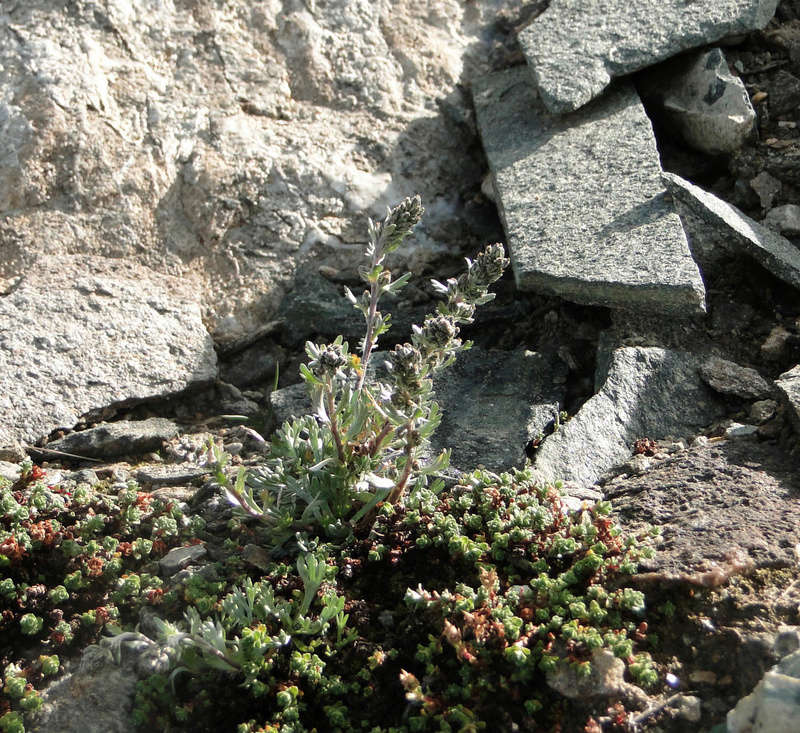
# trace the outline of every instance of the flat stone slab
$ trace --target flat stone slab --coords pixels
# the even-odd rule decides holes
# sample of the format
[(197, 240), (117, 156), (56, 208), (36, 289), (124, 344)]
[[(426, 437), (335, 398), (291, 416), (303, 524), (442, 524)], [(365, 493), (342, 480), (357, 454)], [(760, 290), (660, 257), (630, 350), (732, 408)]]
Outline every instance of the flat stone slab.
[(687, 437), (710, 424), (724, 412), (721, 402), (700, 378), (699, 369), (702, 359), (692, 354), (655, 347), (621, 347), (612, 352), (607, 367), (601, 369), (599, 381), (602, 385), (594, 396), (585, 403), (576, 414), (543, 442), (535, 456), (534, 471), (537, 479), (544, 482), (573, 481), (589, 485), (594, 484), (606, 472), (630, 458), (634, 442), (641, 437), (659, 440)]
[(216, 377), (216, 358), (213, 342), (203, 323), (200, 306), (182, 293), (182, 282), (125, 261), (99, 257), (67, 256), (42, 259), (40, 265), (28, 272), (14, 290), (0, 300), (0, 446), (19, 441), (33, 443), (57, 428), (74, 426), (83, 415), (103, 408), (174, 394), (196, 384), (207, 383)]
[(606, 486), (606, 495), (625, 531), (635, 531), (647, 524), (661, 528), (661, 542), (654, 557), (640, 563), (640, 571), (678, 574), (711, 571), (716, 567), (736, 572), (734, 565), (743, 561), (758, 567), (793, 567), (796, 562), (795, 550), (800, 522), (800, 465), (773, 443), (750, 440), (737, 440), (690, 448), (660, 461), (644, 475), (630, 478)]
[(599, 95), (610, 83), (613, 78), (631, 73), (690, 49), (709, 44), (725, 37), (764, 27), (775, 13), (778, 0), (630, 0), (604, 0), (597, 2), (582, 0), (552, 0), (548, 9), (519, 34), (519, 42), (547, 108), (553, 113), (564, 113), (577, 109)]
[[(443, 410), (442, 422), (433, 436), (430, 453), (433, 457), (446, 448), (451, 448), (451, 467), (464, 471), (471, 471), (481, 464), (491, 471), (499, 472), (523, 466), (526, 458), (525, 446), (531, 439), (539, 437), (557, 414), (563, 401), (567, 367), (557, 357), (523, 350), (511, 351), (487, 351), (475, 347), (457, 356), (456, 362), (434, 378), (435, 399)], [(310, 405), (303, 383), (272, 392), (270, 396), (274, 416), (279, 424), (289, 419), (310, 412)]]
[(477, 118), (490, 166), (518, 287), (522, 290), (546, 291), (578, 303), (685, 314), (704, 310), (704, 288), (679, 219), (665, 193), (658, 154), (650, 122), (633, 87), (626, 81), (583, 110), (562, 118), (551, 116), (538, 98), (525, 68), (518, 67), (483, 78), (473, 85)]
[(76, 432), (46, 444), (47, 449), (84, 457), (110, 459), (125, 455), (134, 455), (146, 453), (160, 449), (163, 443), (179, 435), (179, 427), (170, 420), (162, 418), (150, 418), (142, 421), (121, 421), (101, 424), (87, 430)]
[(734, 237), (728, 237), (728, 241), (752, 257), (777, 277), (795, 287), (800, 288), (800, 250), (788, 240), (755, 221), (730, 204), (675, 174), (666, 172), (662, 174), (672, 195), (698, 216), (713, 225), (730, 233)]

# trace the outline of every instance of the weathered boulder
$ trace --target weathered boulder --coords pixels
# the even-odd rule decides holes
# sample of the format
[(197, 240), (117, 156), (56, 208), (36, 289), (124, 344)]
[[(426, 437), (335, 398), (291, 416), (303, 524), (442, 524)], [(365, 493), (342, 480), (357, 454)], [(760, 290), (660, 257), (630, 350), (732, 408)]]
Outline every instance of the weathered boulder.
[(683, 0), (609, 0), (599, 3), (582, 0), (553, 0), (548, 9), (520, 34), (520, 43), (547, 108), (556, 114), (575, 110), (600, 94), (614, 78), (634, 72), (687, 50), (712, 43), (727, 36), (764, 27), (776, 11), (777, 0), (698, 0), (688, 3)]
[[(368, 0), (282, 0), (178, 3), (155, 0), (103, 0), (75, 5), (32, 0), (1, 5), (0, 21), (0, 286), (31, 269), (41, 255), (81, 253), (128, 258), (162, 273), (189, 278), (216, 341), (230, 341), (256, 329), (275, 312), (300, 260), (349, 267), (359, 259), (366, 236), (365, 215), (379, 216), (406, 194), (420, 193), (428, 212), (416, 240), (397, 255), (420, 264), (456, 241), (469, 241), (474, 235), (464, 223), (462, 191), (479, 186), (482, 173), (470, 150), (470, 100), (458, 90), (465, 69), (486, 69), (496, 1), (468, 7), (457, 0), (379, 3)], [(445, 97), (458, 114), (443, 115), (436, 101)]]
[(87, 413), (110, 406), (167, 396), (216, 378), (216, 358), (212, 340), (205, 328), (198, 303), (187, 292), (187, 285), (178, 279), (156, 274), (132, 262), (98, 256), (48, 256), (25, 275), (10, 293), (0, 298), (0, 414), (4, 415), (0, 431), (0, 446), (16, 440), (33, 443), (59, 427), (71, 428)]
[(730, 153), (739, 149), (752, 131), (756, 116), (743, 82), (731, 73), (721, 49), (713, 49), (667, 62), (651, 74), (643, 73), (637, 82), (637, 88), (644, 99), (658, 104), (667, 118), (682, 135), (688, 144), (697, 149), (711, 154)]
[(696, 583), (714, 587), (720, 585), (730, 576), (754, 568), (794, 567), (800, 508), (794, 498), (800, 488), (796, 461), (772, 443), (748, 439), (695, 445), (655, 463), (646, 474), (606, 484), (605, 493), (625, 531), (637, 531), (648, 525), (661, 528), (661, 539), (654, 557), (641, 563), (640, 570), (654, 572), (677, 580), (679, 575), (695, 575)]
[(601, 356), (597, 379), (599, 390), (580, 409), (577, 414), (544, 440), (536, 455), (533, 469), (539, 479), (546, 482), (561, 480), (593, 484), (606, 472), (631, 457), (635, 440), (642, 438), (661, 439), (687, 437), (722, 415), (722, 405), (700, 378), (698, 371), (701, 361), (696, 355), (657, 347), (623, 347), (615, 350), (607, 357)]
[(476, 110), (518, 287), (524, 290), (544, 290), (579, 303), (685, 314), (699, 313), (704, 307), (704, 288), (696, 265), (692, 259), (680, 221), (666, 197), (652, 128), (634, 88), (626, 82), (584, 109), (559, 119), (546, 112), (523, 66), (480, 79), (473, 86)]

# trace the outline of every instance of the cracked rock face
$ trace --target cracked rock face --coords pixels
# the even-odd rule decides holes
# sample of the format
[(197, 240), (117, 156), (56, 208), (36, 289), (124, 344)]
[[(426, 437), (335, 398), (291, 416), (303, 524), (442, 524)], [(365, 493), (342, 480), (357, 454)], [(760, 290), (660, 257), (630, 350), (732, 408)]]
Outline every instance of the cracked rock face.
[(202, 322), (200, 308), (185, 292), (185, 285), (174, 278), (159, 277), (135, 264), (97, 257), (51, 257), (24, 277), (10, 294), (0, 298), (0, 410), (4, 418), (0, 430), (0, 446), (19, 441), (33, 443), (59, 427), (72, 427), (85, 414), (111, 405), (173, 394), (193, 385), (207, 383), (216, 376), (216, 356), (213, 343)]
[[(409, 194), (420, 193), (428, 211), (416, 248), (404, 255), (419, 264), (451, 240), (467, 237), (460, 190), (478, 184), (482, 173), (453, 125), (460, 124), (469, 136), (470, 101), (456, 89), (466, 60), (486, 65), (485, 33), (496, 2), (473, 10), (454, 0), (427, 3), (317, 2), (299, 0), (164, 2), (150, 0), (61, 3), (33, 0), (0, 7), (0, 292), (44, 256), (79, 253), (131, 259), (160, 273), (192, 279), (207, 322), (218, 341), (232, 340), (257, 328), (275, 312), (303, 257), (338, 268), (358, 261), (366, 234), (365, 213), (382, 218), (386, 206)], [(450, 94), (451, 116), (442, 115), (436, 101)]]

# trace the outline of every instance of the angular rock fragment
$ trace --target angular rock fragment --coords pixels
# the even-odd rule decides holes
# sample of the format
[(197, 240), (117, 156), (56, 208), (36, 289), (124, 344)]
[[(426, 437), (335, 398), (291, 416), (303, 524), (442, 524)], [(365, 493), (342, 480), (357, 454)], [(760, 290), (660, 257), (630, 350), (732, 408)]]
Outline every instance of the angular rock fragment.
[(175, 548), (171, 550), (163, 557), (159, 561), (159, 568), (163, 576), (168, 578), (172, 576), (180, 570), (186, 567), (190, 564), (203, 558), (207, 555), (207, 551), (204, 545), (198, 544)]
[(781, 68), (775, 75), (768, 87), (767, 102), (771, 116), (777, 116), (795, 112), (800, 103), (800, 79)]
[(776, 11), (777, 0), (636, 0), (606, 0), (600, 3), (583, 0), (553, 0), (548, 9), (519, 34), (520, 44), (548, 109), (557, 114), (577, 109), (599, 95), (615, 77), (628, 74), (690, 49), (709, 44), (727, 36), (764, 27)]
[(800, 652), (795, 652), (784, 658), (774, 667), (767, 672), (751, 694), (740, 700), (736, 707), (728, 713), (726, 722), (728, 733), (749, 733), (754, 730), (763, 733), (782, 733), (794, 729), (800, 729)]
[(777, 277), (794, 286), (800, 288), (800, 250), (785, 238), (773, 232), (745, 215), (735, 207), (674, 174), (665, 172), (663, 176), (669, 187), (671, 193), (698, 216), (718, 227), (723, 227), (733, 236), (729, 238), (737, 247), (751, 256)]
[(687, 143), (699, 150), (712, 154), (729, 153), (739, 149), (751, 132), (756, 116), (743, 82), (731, 73), (721, 49), (715, 48), (705, 52), (667, 62), (651, 74), (644, 74), (637, 82), (637, 87), (645, 101), (652, 101), (660, 106), (668, 119), (680, 132)]
[[(430, 450), (433, 457), (448, 447), (452, 449), (451, 466), (461, 471), (471, 471), (480, 464), (492, 471), (498, 472), (525, 465), (525, 444), (542, 434), (558, 413), (564, 394), (566, 367), (557, 357), (523, 350), (513, 351), (487, 351), (474, 347), (459, 356), (454, 364), (437, 375), (434, 380), (434, 398), (439, 404), (443, 414), (441, 424), (433, 436)], [(274, 416), (278, 423), (309, 412), (310, 405), (303, 385), (299, 384), (273, 392), (270, 396)]]
[(797, 432), (800, 434), (800, 364), (792, 369), (784, 373), (775, 381), (775, 385), (783, 396), (788, 405), (791, 418)]
[(654, 347), (622, 347), (612, 352), (608, 364), (599, 375), (602, 385), (597, 393), (582, 406), (578, 413), (544, 441), (535, 457), (534, 470), (537, 477), (546, 482), (561, 480), (594, 484), (605, 472), (630, 458), (635, 440), (645, 437), (660, 440), (691, 435), (723, 414), (723, 408), (720, 402), (700, 379), (698, 372), (700, 358), (691, 354)]
[(762, 223), (768, 228), (780, 234), (787, 234), (793, 236), (800, 234), (800, 206), (793, 204), (786, 204), (772, 209), (768, 212)]
[(112, 405), (129, 403), (174, 394), (191, 386), (211, 381), (216, 375), (216, 358), (213, 343), (202, 322), (200, 306), (183, 292), (183, 283), (127, 262), (98, 257), (68, 256), (42, 259), (40, 265), (26, 274), (15, 290), (0, 299), (0, 413), (4, 418), (0, 431), (0, 446), (18, 440), (32, 443), (59, 427), (73, 427), (84, 414)]
[(755, 370), (718, 357), (710, 357), (700, 366), (700, 375), (706, 383), (716, 391), (725, 394), (731, 394), (746, 399), (758, 399), (768, 397), (772, 391), (770, 384)]
[(664, 194), (658, 155), (650, 123), (631, 84), (620, 85), (589, 107), (565, 118), (555, 118), (545, 111), (522, 66), (483, 78), (473, 86), (478, 121), (491, 170), (518, 287), (524, 290), (545, 290), (578, 303), (686, 314), (704, 309), (704, 289), (678, 217)]
[(491, 471), (500, 472), (525, 465), (525, 444), (539, 436), (558, 413), (564, 397), (566, 366), (553, 355), (520, 350), (509, 352), (473, 348), (459, 356), (455, 364), (440, 373), (434, 381), (435, 398), (443, 411), (442, 421), (432, 440), (431, 450), (434, 455), (449, 447), (452, 451), (451, 466), (463, 471), (471, 471), (481, 464)]
[(45, 448), (82, 457), (109, 459), (125, 455), (136, 455), (158, 450), (164, 442), (178, 435), (179, 427), (171, 421), (163, 418), (150, 418), (142, 421), (121, 421), (101, 424), (86, 430), (72, 433), (60, 439), (47, 443)]

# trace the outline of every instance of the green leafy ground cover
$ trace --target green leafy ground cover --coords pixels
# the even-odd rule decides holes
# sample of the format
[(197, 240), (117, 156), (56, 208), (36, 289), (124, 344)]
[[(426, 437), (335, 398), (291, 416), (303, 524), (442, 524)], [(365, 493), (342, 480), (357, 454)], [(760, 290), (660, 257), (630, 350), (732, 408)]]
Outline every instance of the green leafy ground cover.
[[(226, 455), (210, 446), (218, 487), (235, 509), (224, 537), (209, 532), (202, 517), (145, 495), (132, 484), (112, 493), (110, 486), (47, 487), (36, 467), (27, 467), (20, 481), (0, 489), (0, 596), (4, 641), (0, 731), (20, 731), (40, 703), (37, 689), (59, 670), (58, 653), (72, 654), (98, 639), (103, 628), (123, 639), (146, 638), (134, 629), (142, 606), (158, 610), (158, 633), (145, 640), (159, 650), (156, 673), (139, 684), (133, 718), (142, 729), (165, 731), (390, 731), (559, 730), (570, 715), (570, 704), (546, 685), (547, 675), (570, 666), (580, 678), (590, 676), (594, 650), (606, 649), (624, 661), (632, 681), (653, 685), (656, 677), (647, 649), (644, 596), (624, 584), (646, 550), (641, 537), (621, 537), (605, 503), (566, 512), (557, 487), (537, 486), (525, 470), (499, 476), (480, 470), (447, 485), (442, 478), (449, 453), (427, 459), (424, 450), (440, 419), (429, 378), (469, 346), (458, 338), (460, 325), (471, 322), (476, 307), (492, 299), (488, 289), (508, 264), (500, 244), (485, 248), (460, 277), (436, 285), (444, 300), (405, 343), (389, 352), (386, 378), (367, 379), (367, 368), (377, 340), (390, 324), (378, 309), (380, 296), (401, 289), (409, 276), (394, 279), (383, 263), (423, 215), (419, 199), (407, 199), (371, 228), (362, 296), (346, 295), (365, 316), (365, 335), (358, 356), (341, 341), (307, 345), (308, 361), (301, 371), (313, 403), (312, 413), (283, 425), (273, 436), (270, 454), (257, 468), (233, 470)], [(196, 541), (216, 547), (215, 562), (180, 585), (164, 584), (155, 562), (172, 547)], [(247, 544), (264, 549), (266, 558), (257, 571), (241, 559)]]

